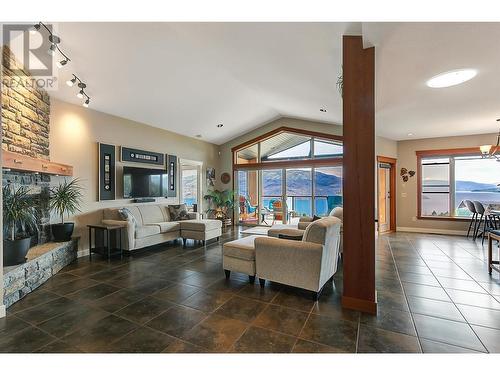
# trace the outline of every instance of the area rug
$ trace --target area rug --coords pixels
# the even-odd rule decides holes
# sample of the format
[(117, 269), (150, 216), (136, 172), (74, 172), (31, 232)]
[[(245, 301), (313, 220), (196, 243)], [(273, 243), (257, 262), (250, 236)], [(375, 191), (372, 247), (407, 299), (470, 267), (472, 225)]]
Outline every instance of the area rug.
[(270, 228), (271, 227), (262, 226), (258, 226), (256, 227), (252, 227), (242, 231), (240, 232), (243, 234), (262, 235), (267, 236), (268, 231)]

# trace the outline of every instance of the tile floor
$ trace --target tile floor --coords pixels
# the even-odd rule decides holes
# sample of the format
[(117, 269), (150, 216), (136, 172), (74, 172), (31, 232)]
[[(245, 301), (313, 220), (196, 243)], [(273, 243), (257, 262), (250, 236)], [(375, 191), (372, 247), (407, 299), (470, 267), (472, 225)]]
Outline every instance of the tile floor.
[(234, 275), (226, 282), (221, 265), (221, 244), (240, 235), (236, 231), (224, 234), (220, 243), (211, 243), (204, 248), (190, 241), (184, 250), (180, 243), (170, 243), (133, 256), (109, 262), (95, 257), (90, 263), (87, 257), (78, 259), (37, 290), (9, 308), (6, 318), (0, 319), (0, 352), (286, 352), (392, 352), (458, 353), (467, 352), (500, 352), (500, 282), (498, 275), (488, 276), (485, 263), (486, 249), (471, 240), (460, 237), (399, 233), (379, 237), (377, 244), (377, 263), (378, 316), (370, 316), (341, 308), (342, 270), (337, 273), (332, 284), (327, 286), (319, 302), (314, 302), (309, 293), (269, 282), (264, 289), (250, 284), (244, 275)]

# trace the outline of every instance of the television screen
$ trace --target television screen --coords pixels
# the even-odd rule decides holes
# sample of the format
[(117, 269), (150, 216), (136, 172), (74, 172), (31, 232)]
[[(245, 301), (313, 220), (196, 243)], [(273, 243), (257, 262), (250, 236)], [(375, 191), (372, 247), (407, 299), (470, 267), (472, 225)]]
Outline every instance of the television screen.
[(123, 167), (123, 187), (124, 189), (123, 198), (135, 198), (158, 197), (166, 197), (168, 192), (168, 175), (166, 170), (160, 169), (153, 169), (133, 167)]

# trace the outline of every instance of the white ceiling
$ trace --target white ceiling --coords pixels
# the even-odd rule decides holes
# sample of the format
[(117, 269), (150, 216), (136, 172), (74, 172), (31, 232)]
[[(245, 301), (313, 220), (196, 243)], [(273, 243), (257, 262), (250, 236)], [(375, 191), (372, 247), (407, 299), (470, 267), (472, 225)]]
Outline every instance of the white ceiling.
[[(495, 119), (500, 118), (500, 23), (364, 23), (363, 34), (366, 42), (376, 46), (376, 116), (377, 134), (394, 139), (426, 138), (444, 136), (488, 133), (499, 131)], [(434, 89), (426, 86), (425, 82), (436, 74), (460, 68), (473, 68), (478, 70), (478, 75), (473, 79), (463, 84), (446, 88)], [(407, 133), (413, 133), (413, 137), (409, 137)]]
[[(61, 47), (72, 57), (72, 64), (60, 72), (60, 82), (67, 80), (75, 70), (87, 83), (93, 109), (134, 120), (189, 136), (201, 134), (204, 140), (218, 144), (223, 143), (277, 117), (288, 116), (341, 124), (341, 99), (336, 86), (337, 77), (341, 72), (341, 35), (347, 33), (360, 33), (361, 24), (328, 23), (58, 23), (57, 32), (62, 39)], [(81, 100), (75, 98), (76, 90), (61, 83), (53, 96), (64, 101), (81, 104)], [(327, 108), (327, 113), (320, 112), (319, 108)], [(224, 128), (215, 127), (223, 122)]]
[[(500, 117), (500, 103), (497, 96), (500, 91), (500, 24), (412, 23), (235, 23), (58, 23), (57, 32), (62, 39), (61, 47), (72, 57), (71, 65), (61, 71), (59, 78), (62, 83), (76, 71), (87, 83), (93, 109), (134, 120), (189, 136), (201, 134), (204, 140), (218, 144), (225, 142), (279, 116), (288, 116), (341, 124), (342, 120), (341, 101), (336, 85), (337, 78), (341, 71), (341, 35), (363, 32), (366, 45), (376, 45), (376, 113), (377, 134), (394, 139), (407, 139), (410, 132), (416, 138), (496, 132), (495, 118)], [(479, 70), (477, 77), (462, 85), (441, 89), (430, 89), (425, 84), (427, 79), (439, 73), (458, 68), (474, 68)], [(59, 90), (52, 95), (64, 101), (82, 104), (75, 96), (76, 90), (60, 83)], [(216, 128), (217, 123), (224, 123), (224, 128)], [(327, 113), (320, 112), (319, 108), (327, 108)]]

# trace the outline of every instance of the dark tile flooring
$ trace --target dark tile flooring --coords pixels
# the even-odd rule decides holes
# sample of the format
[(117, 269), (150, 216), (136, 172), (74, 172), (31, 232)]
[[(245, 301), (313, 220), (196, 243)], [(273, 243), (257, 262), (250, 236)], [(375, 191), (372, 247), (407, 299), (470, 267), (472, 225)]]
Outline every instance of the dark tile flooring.
[(319, 302), (314, 302), (310, 293), (269, 282), (264, 289), (250, 283), (245, 275), (232, 274), (229, 281), (225, 280), (221, 264), (221, 244), (239, 236), (237, 230), (223, 235), (220, 243), (211, 243), (205, 248), (189, 240), (186, 250), (177, 241), (122, 259), (111, 260), (80, 258), (27, 297), (9, 308), (6, 318), (0, 320), (0, 352), (303, 352), (335, 353), (340, 352), (427, 352), (431, 353), (500, 352), (500, 282), (498, 275), (488, 276), (485, 263), (486, 249), (471, 240), (460, 237), (399, 233), (379, 237), (377, 243), (377, 263), (378, 316), (371, 316), (341, 308), (342, 269), (335, 275), (334, 282), (327, 285)]

